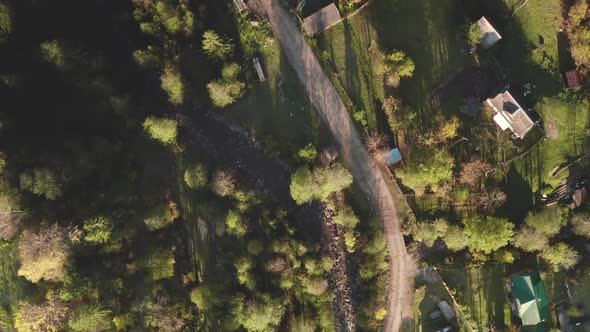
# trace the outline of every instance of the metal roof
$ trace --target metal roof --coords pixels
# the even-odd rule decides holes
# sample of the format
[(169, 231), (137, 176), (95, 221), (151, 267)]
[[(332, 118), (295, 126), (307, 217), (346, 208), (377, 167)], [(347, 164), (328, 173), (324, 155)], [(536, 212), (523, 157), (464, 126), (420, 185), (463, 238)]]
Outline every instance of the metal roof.
[(540, 278), (538, 271), (532, 271), (512, 277), (512, 293), (515, 298), (519, 317), (521, 318), (523, 326), (529, 326), (536, 325), (547, 320), (549, 317), (549, 303), (544, 285)]
[[(510, 128), (513, 133), (522, 140), (533, 127), (534, 123), (525, 111), (508, 91), (500, 94), (493, 98), (487, 99), (486, 102), (495, 112), (501, 115), (502, 119), (497, 115), (493, 118), (503, 131), (504, 129)], [(510, 127), (505, 126), (506, 122)]]
[(482, 32), (482, 36), (481, 43), (482, 47), (487, 49), (497, 42), (503, 38), (498, 32), (485, 17), (481, 17), (477, 22)]
[(341, 17), (337, 7), (334, 3), (330, 3), (329, 5), (316, 12), (308, 17), (304, 18), (304, 23), (307, 30), (309, 34), (313, 36), (327, 28), (335, 24), (341, 20)]
[(386, 153), (386, 164), (389, 166), (398, 162), (402, 160), (402, 156), (400, 150), (396, 148), (394, 148)]

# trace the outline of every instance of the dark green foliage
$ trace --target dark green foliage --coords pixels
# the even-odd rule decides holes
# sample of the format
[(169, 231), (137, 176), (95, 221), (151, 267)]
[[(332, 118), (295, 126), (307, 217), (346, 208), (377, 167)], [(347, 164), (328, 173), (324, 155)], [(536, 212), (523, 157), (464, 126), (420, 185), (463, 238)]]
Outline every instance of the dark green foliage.
[(104, 309), (101, 305), (83, 304), (74, 311), (68, 322), (69, 327), (73, 330), (79, 332), (88, 332), (101, 331), (109, 329), (111, 320), (111, 311)]
[(41, 195), (50, 200), (54, 200), (62, 195), (62, 186), (56, 174), (52, 171), (46, 168), (35, 168), (35, 169), (24, 171), (20, 176), (20, 185), (21, 189), (30, 191), (37, 195)]

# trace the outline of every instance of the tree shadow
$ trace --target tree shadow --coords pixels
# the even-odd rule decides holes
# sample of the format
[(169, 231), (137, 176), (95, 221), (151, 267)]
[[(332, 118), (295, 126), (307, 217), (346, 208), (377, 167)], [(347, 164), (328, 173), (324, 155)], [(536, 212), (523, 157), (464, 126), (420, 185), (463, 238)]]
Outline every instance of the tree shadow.
[(501, 208), (497, 210), (497, 214), (502, 217), (507, 218), (511, 221), (517, 223), (522, 222), (527, 213), (533, 205), (533, 197), (531, 184), (519, 172), (513, 163), (509, 169), (504, 179), (500, 184), (501, 187), (507, 195), (507, 201)]

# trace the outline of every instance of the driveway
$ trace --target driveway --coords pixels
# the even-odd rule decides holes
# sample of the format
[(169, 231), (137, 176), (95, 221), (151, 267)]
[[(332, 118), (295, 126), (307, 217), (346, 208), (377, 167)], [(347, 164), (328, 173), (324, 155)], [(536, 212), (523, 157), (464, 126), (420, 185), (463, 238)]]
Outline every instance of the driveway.
[(274, 34), (279, 41), (290, 63), (296, 72), (315, 108), (330, 130), (339, 148), (341, 156), (368, 197), (383, 226), (389, 250), (389, 290), (387, 307), (388, 313), (384, 323), (384, 331), (400, 331), (405, 318), (411, 318), (411, 305), (413, 290), (413, 265), (407, 253), (401, 229), (401, 223), (394, 198), (383, 175), (368, 152), (342, 100), (303, 36), (299, 27), (281, 4), (281, 0), (259, 0), (269, 17)]

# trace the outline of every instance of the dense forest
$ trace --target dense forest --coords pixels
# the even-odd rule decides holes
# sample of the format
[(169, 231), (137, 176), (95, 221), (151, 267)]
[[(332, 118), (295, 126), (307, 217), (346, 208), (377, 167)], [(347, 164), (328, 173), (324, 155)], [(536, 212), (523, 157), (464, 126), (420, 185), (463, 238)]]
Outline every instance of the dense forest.
[[(359, 220), (345, 191), (354, 180), (335, 155), (323, 159), (314, 144), (306, 146), (284, 164), (267, 155), (247, 138), (215, 117), (215, 109), (232, 104), (248, 90), (254, 74), (241, 68), (271, 34), (266, 23), (250, 24), (255, 14), (237, 13), (230, 1), (114, 0), (74, 1), (1, 1), (0, 6), (0, 100), (0, 331), (204, 331), (333, 330), (355, 314), (367, 328), (376, 328), (385, 317), (384, 274), (388, 267), (384, 240), (374, 221), (357, 227)], [(363, 287), (354, 300), (365, 305), (358, 313), (335, 305), (334, 273), (361, 275)], [(336, 261), (355, 251), (350, 270), (344, 270)], [(299, 166), (292, 185), (289, 193), (290, 170)]]

